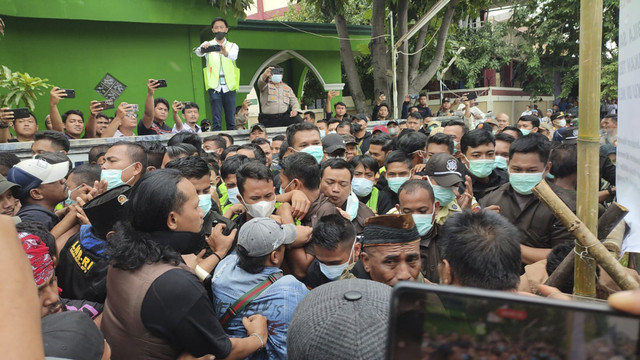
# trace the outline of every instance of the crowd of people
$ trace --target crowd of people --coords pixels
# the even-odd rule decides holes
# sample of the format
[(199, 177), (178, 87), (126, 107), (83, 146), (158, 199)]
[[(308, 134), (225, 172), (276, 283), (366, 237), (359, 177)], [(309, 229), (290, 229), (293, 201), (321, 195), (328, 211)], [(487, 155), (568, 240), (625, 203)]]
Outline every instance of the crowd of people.
[[(373, 114), (348, 114), (344, 102), (330, 103), (337, 93), (328, 92), (324, 119), (309, 111), (303, 113), (292, 89), (282, 81), (284, 69), (270, 65), (258, 79), (262, 112), (256, 125), (247, 126), (249, 100), (235, 108), (237, 45), (226, 40), (227, 23), (215, 18), (211, 25), (216, 39), (202, 44), (195, 53), (207, 58), (207, 85), (213, 111), (213, 121), (201, 121), (197, 103), (168, 100), (155, 96), (163, 82), (150, 78), (141, 120), (137, 120), (138, 105), (121, 102), (112, 119), (102, 113), (109, 104), (92, 100), (88, 121), (80, 110), (71, 109), (61, 115), (58, 106), (69, 93), (55, 86), (50, 93), (50, 113), (45, 122), (48, 130), (39, 132), (35, 115), (17, 119), (7, 108), (0, 112), (0, 141), (32, 141), (33, 158), (21, 160), (11, 152), (0, 151), (0, 201), (3, 215), (14, 223), (0, 222), (6, 237), (18, 239), (34, 276), (17, 284), (37, 287), (45, 356), (77, 359), (186, 359), (199, 357), (270, 359), (372, 358), (384, 357), (391, 287), (403, 280), (528, 293), (550, 290), (538, 287), (572, 248), (574, 237), (531, 189), (544, 180), (571, 210), (576, 210), (578, 113), (560, 111), (560, 103), (543, 115), (530, 107), (514, 121), (505, 113), (487, 117), (466, 95), (456, 100), (444, 99), (438, 111), (432, 111), (425, 95), (404, 97), (401, 121), (393, 119), (369, 129), (370, 120), (387, 120), (389, 110), (384, 93), (377, 99)], [(616, 115), (608, 112), (602, 119), (599, 204), (601, 212), (615, 199)], [(174, 133), (167, 143), (141, 138), (92, 147), (86, 163), (74, 166), (66, 154), (71, 150), (70, 139), (137, 136)], [(236, 144), (232, 135), (219, 132), (223, 107), (227, 129), (248, 126), (250, 143)], [(620, 289), (599, 279), (599, 295), (606, 297)], [(287, 126), (286, 134), (269, 137), (268, 130), (275, 126)], [(165, 122), (172, 110), (174, 127)], [(569, 284), (560, 290), (571, 292)]]

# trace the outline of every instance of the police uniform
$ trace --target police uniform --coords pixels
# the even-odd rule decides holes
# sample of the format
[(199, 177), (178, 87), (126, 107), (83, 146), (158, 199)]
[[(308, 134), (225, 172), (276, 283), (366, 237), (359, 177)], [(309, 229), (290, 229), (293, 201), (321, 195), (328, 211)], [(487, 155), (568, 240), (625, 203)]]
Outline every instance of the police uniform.
[[(261, 112), (259, 116), (259, 122), (263, 124), (267, 127), (287, 126), (294, 123), (303, 122), (300, 116), (301, 110), (298, 100), (292, 88), (283, 82), (276, 84), (270, 81), (265, 83), (261, 75), (258, 80), (258, 87), (260, 91)], [(298, 111), (298, 115), (291, 117), (289, 112), (292, 110)]]

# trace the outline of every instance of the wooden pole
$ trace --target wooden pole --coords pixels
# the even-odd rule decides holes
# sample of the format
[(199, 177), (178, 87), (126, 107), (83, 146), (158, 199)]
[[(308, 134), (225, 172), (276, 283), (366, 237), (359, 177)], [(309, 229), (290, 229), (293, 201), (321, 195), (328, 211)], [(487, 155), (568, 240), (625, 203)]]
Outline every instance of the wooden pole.
[[(598, 220), (598, 239), (601, 240), (607, 249), (612, 253), (612, 248), (605, 243), (605, 239), (607, 239), (611, 236), (613, 236), (612, 232), (618, 224), (624, 225), (621, 221), (630, 211), (616, 202), (615, 201)], [(560, 264), (553, 272), (544, 284), (555, 287), (558, 287), (565, 283), (573, 276), (575, 264), (575, 253), (572, 252), (568, 254)], [(620, 240), (623, 238), (620, 235)]]
[[(580, 42), (579, 65), (579, 94), (580, 122), (578, 140), (578, 158), (577, 205), (577, 215), (587, 227), (591, 234), (597, 234), (598, 209), (599, 169), (599, 115), (600, 91), (603, 0), (580, 0)], [(576, 256), (574, 271), (574, 294), (591, 297), (596, 297), (595, 278), (595, 262), (593, 258), (582, 256), (579, 260)], [(576, 255), (585, 253), (585, 248), (576, 244)]]
[[(630, 290), (640, 287), (636, 280), (626, 273), (623, 266), (616, 260), (596, 237), (580, 220), (553, 191), (544, 179), (532, 189), (533, 192), (542, 202), (546, 204), (555, 215), (564, 224), (567, 229), (586, 250), (611, 277), (623, 290)], [(576, 259), (576, 263), (583, 261)], [(595, 263), (593, 270), (595, 273)], [(581, 254), (583, 258), (585, 254)]]

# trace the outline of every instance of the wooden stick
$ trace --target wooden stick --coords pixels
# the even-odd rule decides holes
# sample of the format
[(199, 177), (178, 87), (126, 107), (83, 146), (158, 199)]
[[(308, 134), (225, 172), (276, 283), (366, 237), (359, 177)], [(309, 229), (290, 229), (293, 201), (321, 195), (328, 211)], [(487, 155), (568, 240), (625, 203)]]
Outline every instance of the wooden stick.
[(555, 193), (545, 181), (542, 181), (533, 188), (533, 193), (544, 203), (548, 206), (558, 219), (560, 219), (567, 229), (576, 239), (582, 246), (586, 247), (588, 252), (597, 262), (611, 277), (618, 285), (622, 290), (631, 290), (639, 287), (639, 284), (629, 275), (624, 271), (624, 267), (615, 259), (598, 239), (588, 229)]
[[(622, 219), (628, 214), (629, 210), (616, 202), (614, 202), (599, 219), (598, 224), (598, 228), (599, 238), (610, 252), (614, 252), (615, 257), (619, 258), (620, 247), (616, 249), (610, 245), (610, 242), (604, 242), (614, 235), (611, 231), (620, 226)], [(575, 260), (575, 253), (571, 252), (565, 258), (553, 272), (544, 284), (555, 287), (558, 287), (562, 284), (567, 282), (573, 275)], [(622, 230), (624, 236), (624, 224)], [(615, 235), (616, 240), (619, 233)]]
[(603, 214), (598, 221), (598, 233), (597, 237), (602, 241), (607, 238), (614, 228), (622, 221), (624, 217), (628, 214), (629, 210), (625, 207), (614, 201), (606, 210)]

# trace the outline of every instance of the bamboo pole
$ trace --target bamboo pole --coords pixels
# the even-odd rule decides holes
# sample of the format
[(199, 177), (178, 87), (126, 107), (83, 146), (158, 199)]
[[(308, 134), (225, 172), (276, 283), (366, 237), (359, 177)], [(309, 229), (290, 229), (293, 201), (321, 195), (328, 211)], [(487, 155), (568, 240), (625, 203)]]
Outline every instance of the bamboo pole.
[[(577, 215), (588, 228), (591, 234), (597, 234), (598, 209), (599, 167), (599, 116), (601, 65), (602, 23), (603, 0), (580, 0), (580, 42), (579, 65), (579, 88), (580, 122), (578, 141), (578, 162), (577, 203)], [(574, 293), (578, 295), (596, 297), (595, 278), (595, 262), (592, 258), (582, 257), (581, 262), (576, 258), (574, 272)], [(576, 253), (580, 254), (585, 252), (584, 247), (576, 245)]]
[[(605, 243), (605, 239), (609, 239), (613, 235), (612, 232), (619, 224), (624, 224), (622, 221), (624, 217), (628, 214), (629, 210), (616, 202), (614, 202), (598, 220), (598, 239), (601, 240), (607, 249), (612, 253), (612, 248)], [(575, 253), (569, 253), (560, 264), (553, 272), (544, 284), (555, 287), (558, 287), (567, 282), (574, 274), (575, 260)], [(616, 238), (619, 234), (615, 234)], [(621, 235), (619, 239), (623, 239)], [(615, 258), (619, 258), (619, 254)]]
[[(587, 248), (588, 254), (592, 256), (597, 262), (623, 290), (630, 290), (640, 287), (635, 279), (625, 272), (624, 267), (616, 260), (596, 237), (580, 220), (552, 190), (546, 181), (542, 181), (531, 190), (542, 202), (546, 204), (555, 215), (582, 246)], [(579, 258), (576, 263), (583, 262)], [(593, 270), (595, 273), (595, 264)]]

